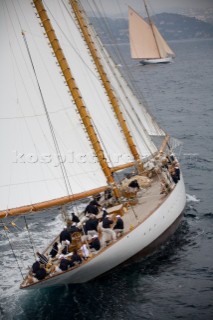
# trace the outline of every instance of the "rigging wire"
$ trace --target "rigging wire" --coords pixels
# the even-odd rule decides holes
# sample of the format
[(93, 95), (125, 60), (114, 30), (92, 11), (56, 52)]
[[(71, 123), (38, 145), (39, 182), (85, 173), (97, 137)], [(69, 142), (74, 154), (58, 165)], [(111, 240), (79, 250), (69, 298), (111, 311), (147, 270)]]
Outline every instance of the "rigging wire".
[(22, 270), (19, 264), (17, 257), (15, 253), (11, 242), (9, 237), (8, 232), (9, 230), (5, 224), (4, 223), (4, 227), (5, 235), (8, 241), (11, 248), (11, 250), (13, 254), (15, 259), (21, 275), (24, 280), (24, 274), (23, 276)]
[(52, 124), (47, 108), (43, 95), (38, 79), (36, 71), (32, 59), (27, 41), (26, 37), (24, 32), (22, 32), (23, 37), (26, 47), (29, 57), (33, 70), (36, 80), (39, 92), (41, 97), (42, 103), (44, 108), (48, 123), (51, 133), (53, 139), (57, 154), (58, 159), (62, 173), (65, 185), (65, 187), (67, 191), (67, 195), (70, 195), (70, 191), (72, 195), (72, 190), (68, 176), (66, 171), (61, 153), (56, 137), (53, 125)]
[(29, 229), (29, 227), (27, 221), (26, 216), (24, 216), (25, 225), (29, 236), (30, 242), (32, 246), (33, 253), (36, 259), (36, 256), (34, 243), (32, 238), (31, 233)]
[[(60, 153), (59, 157), (59, 163), (62, 164), (60, 165), (64, 167), (63, 160), (62, 162), (62, 157)], [(68, 181), (71, 192), (72, 194), (72, 189), (67, 175), (66, 175), (67, 181)], [(65, 172), (66, 174), (66, 172), (65, 168), (64, 168), (63, 173)], [(69, 195), (69, 191), (67, 191), (68, 196)], [(32, 63), (32, 58), (31, 61)], [(35, 72), (35, 67), (34, 70)], [(57, 153), (59, 154), (60, 152)], [(21, 28), (21, 25), (20, 26)]]
[[(33, 116), (28, 116), (24, 115), (23, 111), (20, 104), (19, 103), (16, 79), (15, 75), (14, 77), (15, 81), (15, 86), (17, 94), (17, 102), (22, 116), (18, 117), (11, 117), (8, 119), (13, 119), (17, 118), (24, 119), (25, 124), (30, 137), (32, 138), (32, 142), (36, 151), (38, 152), (38, 150), (37, 146), (34, 141), (32, 133), (29, 127), (29, 125), (26, 119), (29, 118), (34, 117), (32, 118), (43, 116), (40, 114), (36, 114), (36, 113), (33, 107), (33, 103), (28, 91), (20, 69), (20, 65), (16, 55), (11, 45), (9, 31), (8, 33), (8, 37), (12, 55), (13, 58), (24, 88), (25, 88), (25, 92), (29, 101), (29, 103), (31, 106), (33, 110)], [(10, 20), (10, 25), (12, 26), (20, 51), (21, 54), (25, 63), (26, 68), (28, 71), (29, 76), (32, 80), (31, 82), (35, 87), (35, 85), (30, 72), (20, 45), (15, 26), (13, 20), (11, 16), (11, 13), (8, 7), (8, 3), (5, 2), (4, 6), (6, 7), (7, 13)], [(21, 24), (18, 13), (13, 1), (12, 2), (13, 8), (15, 12), (17, 20), (21, 30), (23, 29), (21, 25)], [(51, 144), (47, 141), (45, 133), (43, 132), (43, 128), (40, 123), (39, 118), (37, 122), (38, 123), (40, 130), (40, 132), (42, 132), (45, 139), (49, 145)], [(44, 171), (42, 167), (42, 165), (40, 165), (40, 166), (43, 178), (45, 176)], [(24, 12), (23, 14), (22, 9), (20, 6), (20, 10), (24, 17)], [(12, 63), (13, 69), (14, 72), (15, 68)], [(54, 174), (52, 170), (51, 173), (54, 177)], [(48, 170), (51, 170), (50, 166)], [(45, 182), (45, 179), (41, 180)], [(27, 170), (24, 171), (27, 173)], [(18, 1), (17, 3), (20, 5)], [(27, 189), (30, 190), (30, 188)]]

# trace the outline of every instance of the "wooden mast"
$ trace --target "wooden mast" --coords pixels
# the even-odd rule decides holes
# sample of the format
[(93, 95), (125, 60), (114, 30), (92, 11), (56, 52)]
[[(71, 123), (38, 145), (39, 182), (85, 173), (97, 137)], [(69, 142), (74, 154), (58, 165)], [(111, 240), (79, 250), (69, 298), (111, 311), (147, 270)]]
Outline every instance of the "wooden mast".
[[(93, 59), (98, 71), (104, 87), (106, 91), (114, 111), (117, 118), (119, 122), (129, 147), (134, 158), (138, 165), (138, 169), (142, 172), (143, 165), (135, 145), (133, 139), (127, 126), (126, 122), (120, 109), (118, 101), (114, 93), (109, 80), (106, 73), (105, 74), (104, 68), (97, 53), (94, 43), (89, 32), (88, 27), (85, 21), (81, 11), (79, 8), (77, 0), (69, 0), (72, 8), (74, 12), (80, 28), (91, 53)], [(115, 171), (117, 170), (112, 170)]]
[[(85, 128), (87, 132), (100, 164), (109, 184), (116, 185), (110, 169), (108, 165), (96, 133), (92, 124), (91, 119), (87, 111), (79, 89), (78, 88), (76, 83), (63, 52), (49, 18), (41, 0), (33, 0), (36, 9), (51, 45), (60, 67), (63, 74), (67, 83), (69, 89), (76, 104), (76, 106), (80, 115)], [(115, 186), (114, 191), (115, 197), (119, 197), (119, 191)]]

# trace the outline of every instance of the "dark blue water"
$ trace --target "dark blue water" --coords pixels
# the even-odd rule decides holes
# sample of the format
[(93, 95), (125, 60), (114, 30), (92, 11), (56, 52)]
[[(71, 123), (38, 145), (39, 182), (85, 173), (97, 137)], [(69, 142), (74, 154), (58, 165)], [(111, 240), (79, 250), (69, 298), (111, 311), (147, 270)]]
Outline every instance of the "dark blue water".
[[(177, 55), (175, 62), (167, 65), (149, 66), (139, 66), (129, 59), (129, 46), (121, 46), (127, 62), (134, 75), (135, 84), (142, 90), (151, 107), (151, 110), (164, 128), (173, 136), (181, 140), (184, 144), (178, 151), (187, 191), (187, 205), (181, 225), (172, 238), (150, 257), (119, 268), (106, 276), (86, 284), (24, 292), (19, 290), (19, 284), (21, 279), (16, 262), (6, 240), (2, 238), (0, 244), (1, 257), (0, 262), (0, 279), (1, 283), (0, 300), (0, 319), (6, 319), (23, 320), (32, 318), (44, 320), (55, 319), (72, 319), (87, 320), (100, 319), (104, 320), (111, 319), (117, 320), (124, 319), (166, 319), (208, 320), (213, 319), (213, 198), (212, 190), (213, 172), (213, 54), (213, 40), (198, 41), (173, 42), (172, 46)], [(50, 232), (53, 236), (58, 233), (60, 218), (57, 210), (42, 215), (28, 217), (32, 237), (35, 244), (39, 247), (41, 238), (43, 243), (49, 242)], [(13, 239), (15, 248), (21, 248), (21, 243), (28, 240), (26, 231), (20, 231)]]

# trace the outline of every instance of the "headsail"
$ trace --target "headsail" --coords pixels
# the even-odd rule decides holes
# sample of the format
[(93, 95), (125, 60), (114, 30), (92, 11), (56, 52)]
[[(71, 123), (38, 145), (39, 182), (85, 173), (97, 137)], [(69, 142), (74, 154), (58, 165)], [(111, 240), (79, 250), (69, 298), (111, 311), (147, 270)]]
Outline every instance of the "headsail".
[(154, 24), (152, 24), (158, 46), (160, 53), (161, 57), (172, 56), (170, 57), (175, 57), (175, 54), (169, 46), (168, 44), (163, 37), (157, 28)]

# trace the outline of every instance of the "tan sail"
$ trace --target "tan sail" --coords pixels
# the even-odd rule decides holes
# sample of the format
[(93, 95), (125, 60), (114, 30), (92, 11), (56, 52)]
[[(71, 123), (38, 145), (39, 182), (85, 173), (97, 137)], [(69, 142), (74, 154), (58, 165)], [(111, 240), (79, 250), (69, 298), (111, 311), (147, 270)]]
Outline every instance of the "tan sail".
[(136, 11), (129, 6), (129, 33), (130, 41), (131, 57), (134, 59), (156, 59), (165, 58), (169, 56), (176, 56), (172, 50), (168, 45), (156, 27), (152, 22), (150, 26)]
[(156, 26), (153, 23), (153, 28), (158, 45), (159, 50), (161, 55), (161, 57), (172, 56), (170, 57), (175, 57), (175, 54), (169, 46), (168, 44), (160, 33)]

